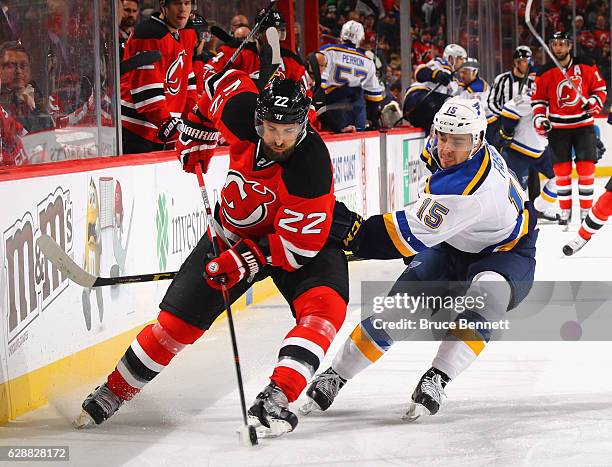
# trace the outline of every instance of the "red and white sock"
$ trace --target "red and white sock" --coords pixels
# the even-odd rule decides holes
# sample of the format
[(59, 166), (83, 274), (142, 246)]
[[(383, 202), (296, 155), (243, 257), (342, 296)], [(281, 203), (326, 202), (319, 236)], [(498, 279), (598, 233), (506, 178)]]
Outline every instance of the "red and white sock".
[(571, 162), (553, 163), (553, 169), (556, 177), (557, 193), (557, 197), (559, 201), (559, 205), (560, 209), (571, 209), (572, 205), (572, 195), (571, 172), (572, 166)]
[(203, 335), (204, 331), (187, 323), (169, 312), (161, 310), (156, 324), (148, 325), (141, 331), (118, 363), (114, 371), (108, 376), (107, 383), (110, 390), (118, 396), (125, 400), (131, 400), (149, 382), (164, 369), (177, 353)]
[(580, 206), (581, 209), (590, 209), (592, 206), (594, 191), (594, 185), (595, 163), (592, 161), (578, 161), (576, 164), (576, 169), (578, 173), (578, 182)]
[(314, 375), (337, 332), (344, 322), (347, 304), (338, 293), (329, 287), (322, 286), (313, 288), (305, 292), (295, 299), (293, 303), (297, 324), (286, 336), (281, 347), (277, 364), (270, 379), (279, 386), (290, 402), (295, 401), (304, 389), (307, 383)]
[(579, 235), (586, 240), (590, 240), (591, 236), (599, 231), (607, 221), (612, 214), (612, 191), (606, 191), (596, 202), (583, 222), (579, 230)]

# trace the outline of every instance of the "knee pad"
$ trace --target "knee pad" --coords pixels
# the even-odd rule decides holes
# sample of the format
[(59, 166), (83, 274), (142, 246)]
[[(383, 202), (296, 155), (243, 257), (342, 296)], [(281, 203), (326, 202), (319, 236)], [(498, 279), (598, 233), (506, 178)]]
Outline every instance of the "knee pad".
[[(468, 290), (465, 295), (475, 297), (476, 306), (470, 310), (488, 321), (497, 321), (503, 319), (510, 303), (512, 292), (510, 284), (505, 277), (498, 273), (493, 271), (482, 271), (475, 275)], [(478, 305), (484, 303), (484, 306)]]
[(325, 286), (315, 287), (303, 293), (294, 300), (293, 305), (296, 315), (296, 320), (299, 326), (310, 329), (315, 332), (322, 335), (330, 342), (331, 342), (342, 325), (346, 315), (346, 310), (347, 304), (335, 290)]
[(158, 321), (152, 326), (152, 333), (160, 344), (171, 353), (176, 354), (188, 345), (194, 343), (197, 339), (203, 335), (204, 331), (186, 322), (180, 318), (164, 310), (161, 310), (158, 317)]

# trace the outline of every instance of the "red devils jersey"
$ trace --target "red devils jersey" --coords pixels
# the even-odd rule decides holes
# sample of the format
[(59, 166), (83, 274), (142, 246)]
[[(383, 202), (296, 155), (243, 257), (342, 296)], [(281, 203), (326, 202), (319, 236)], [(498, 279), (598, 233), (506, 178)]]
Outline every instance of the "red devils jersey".
[[(281, 52), (282, 62), (279, 68), (283, 73), (286, 78), (296, 81), (302, 80), (306, 89), (308, 89), (308, 83), (306, 77), (306, 71), (301, 58), (291, 51), (285, 48), (281, 48)], [(259, 77), (260, 59), (255, 43), (248, 43), (242, 50), (232, 65), (232, 68), (243, 71), (255, 78)], [(222, 71), (224, 67), (237, 48), (227, 44), (220, 45), (219, 52), (206, 64), (205, 71), (205, 79), (215, 73)]]
[(150, 65), (140, 67), (122, 76), (121, 81), (122, 126), (134, 133), (150, 141), (160, 144), (161, 142), (157, 137), (158, 126), (171, 116), (177, 117), (186, 116), (197, 101), (196, 86), (196, 79), (192, 69), (192, 56), (197, 37), (193, 29), (183, 29), (174, 34), (170, 32), (164, 22), (155, 16), (138, 25), (126, 43), (124, 59), (127, 59), (142, 51), (160, 50), (162, 59)]
[(232, 70), (214, 75), (206, 81), (204, 94), (190, 118), (204, 123), (209, 119), (230, 145), (230, 163), (227, 178), (220, 197), (218, 214), (225, 233), (233, 242), (241, 238), (249, 238), (258, 242), (270, 264), (292, 272), (305, 264), (321, 250), (327, 239), (331, 225), (334, 201), (332, 166), (327, 148), (317, 133), (310, 128), (300, 140), (288, 160), (278, 163), (266, 159), (262, 150), (261, 141), (254, 128), (254, 117), (257, 95), (257, 88), (249, 76), (243, 71)]
[(2, 106), (0, 106), (0, 166), (18, 166), (27, 164), (28, 162), (21, 138), (26, 134), (22, 125), (13, 118), (8, 115)]
[[(534, 111), (534, 116), (547, 114), (553, 128), (559, 129), (568, 128), (575, 128), (594, 124), (594, 118), (583, 109), (583, 103), (579, 96), (557, 67), (553, 63), (549, 63), (540, 69), (536, 77), (534, 92), (531, 103)], [(567, 69), (567, 75), (584, 98), (595, 97), (602, 107), (606, 99), (606, 85), (599, 72), (597, 66), (579, 58), (572, 58)]]

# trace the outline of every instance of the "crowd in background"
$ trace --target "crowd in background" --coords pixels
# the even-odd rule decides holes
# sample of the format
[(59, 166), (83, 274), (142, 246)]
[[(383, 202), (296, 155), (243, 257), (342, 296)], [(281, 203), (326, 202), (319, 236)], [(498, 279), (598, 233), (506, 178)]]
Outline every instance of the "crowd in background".
[[(26, 132), (32, 133), (64, 128), (71, 125), (96, 124), (92, 111), (95, 83), (94, 61), (82, 59), (95, 53), (94, 40), (95, 30), (100, 34), (100, 85), (102, 92), (102, 121), (113, 121), (108, 96), (115, 94), (112, 77), (114, 43), (117, 39), (108, 2), (101, 1), (99, 12), (93, 12), (91, 0), (0, 0), (0, 104), (7, 115), (16, 119)], [(362, 23), (365, 31), (362, 47), (375, 53), (379, 76), (396, 100), (401, 100), (400, 9), (399, 0), (319, 0), (321, 45), (338, 42), (342, 25), (351, 19)], [(572, 0), (537, 0), (538, 7), (532, 13), (532, 22), (538, 31), (544, 29), (545, 37), (558, 29), (576, 33), (577, 53), (594, 59), (610, 90), (611, 61), (610, 47), (609, 0), (575, 0), (576, 15), (574, 20)], [(416, 0), (410, 2), (412, 50), (411, 59), (413, 68), (441, 55), (445, 45), (450, 42), (446, 29), (449, 0)], [(249, 26), (258, 7), (255, 3), (244, 6), (244, 15), (237, 15), (236, 2), (220, 2), (201, 0), (197, 10), (205, 15), (211, 11), (225, 18), (233, 16), (232, 23), (215, 22), (239, 38), (248, 34)], [(518, 43), (532, 47), (536, 64), (542, 62), (544, 58), (535, 39), (525, 26), (524, 19), (526, 0), (508, 0), (501, 3), (503, 22), (513, 22), (518, 18), (512, 50)], [(124, 9), (118, 39), (125, 42), (135, 24), (149, 18), (159, 0), (123, 0)], [(478, 20), (471, 20), (459, 25), (459, 43), (470, 49), (470, 41), (477, 40)], [(215, 53), (219, 42), (214, 39), (203, 44), (199, 53), (207, 57)], [(476, 0), (466, 0), (465, 7), (476, 10), (480, 2)], [(298, 36), (302, 33), (298, 24), (295, 31)], [(96, 17), (100, 28), (93, 28)], [(212, 25), (216, 17), (207, 17)], [(545, 14), (539, 15), (541, 4)], [(484, 76), (491, 83), (493, 76)]]

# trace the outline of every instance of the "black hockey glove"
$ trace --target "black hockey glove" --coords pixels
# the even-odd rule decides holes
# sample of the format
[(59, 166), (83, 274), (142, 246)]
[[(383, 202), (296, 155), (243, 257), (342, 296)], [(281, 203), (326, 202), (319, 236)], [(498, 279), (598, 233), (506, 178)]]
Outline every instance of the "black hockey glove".
[(174, 138), (178, 132), (179, 128), (179, 124), (182, 122), (181, 118), (175, 117), (171, 117), (167, 119), (159, 126), (157, 135), (159, 140), (163, 142), (166, 142)]
[(499, 131), (497, 140), (497, 144), (495, 144), (496, 148), (501, 155), (508, 146), (509, 146), (513, 139), (513, 134), (506, 130), (502, 127)]
[(451, 73), (448, 73), (444, 71), (439, 71), (434, 78), (435, 82), (440, 84), (446, 86), (451, 82), (452, 77)]
[(334, 208), (333, 219), (328, 241), (338, 244), (346, 251), (352, 251), (354, 244), (358, 237), (359, 231), (363, 222), (362, 216), (348, 209), (344, 203), (336, 200)]

